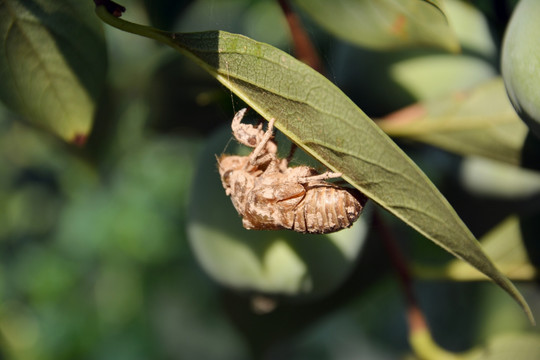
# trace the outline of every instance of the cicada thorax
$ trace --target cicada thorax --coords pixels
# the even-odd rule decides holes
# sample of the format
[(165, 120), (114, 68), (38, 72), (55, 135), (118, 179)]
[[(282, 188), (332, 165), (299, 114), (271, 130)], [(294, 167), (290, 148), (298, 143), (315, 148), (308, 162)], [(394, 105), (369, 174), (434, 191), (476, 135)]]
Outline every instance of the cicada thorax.
[(306, 185), (306, 191), (302, 202), (298, 204), (294, 211), (293, 224), (288, 224), (287, 228), (300, 232), (324, 234), (350, 227), (357, 220), (361, 213), (365, 204), (366, 200), (357, 190), (340, 187), (326, 182), (322, 182), (314, 185)]
[(291, 229), (289, 218), (293, 219), (294, 211), (303, 200), (306, 192), (305, 187), (301, 184), (293, 182), (285, 182), (269, 184), (267, 180), (259, 183), (248, 194), (244, 216), (243, 226), (249, 229), (263, 229), (268, 230), (285, 229)]

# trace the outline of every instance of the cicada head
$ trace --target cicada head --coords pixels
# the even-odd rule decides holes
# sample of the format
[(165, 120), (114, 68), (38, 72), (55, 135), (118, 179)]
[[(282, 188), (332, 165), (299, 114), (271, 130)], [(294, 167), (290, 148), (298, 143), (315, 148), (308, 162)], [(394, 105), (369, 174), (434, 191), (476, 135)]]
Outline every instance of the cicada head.
[(223, 186), (227, 190), (227, 195), (231, 195), (230, 191), (233, 186), (233, 182), (238, 181), (238, 173), (244, 173), (249, 160), (248, 157), (242, 156), (227, 155), (223, 155), (218, 158), (218, 168), (222, 182)]

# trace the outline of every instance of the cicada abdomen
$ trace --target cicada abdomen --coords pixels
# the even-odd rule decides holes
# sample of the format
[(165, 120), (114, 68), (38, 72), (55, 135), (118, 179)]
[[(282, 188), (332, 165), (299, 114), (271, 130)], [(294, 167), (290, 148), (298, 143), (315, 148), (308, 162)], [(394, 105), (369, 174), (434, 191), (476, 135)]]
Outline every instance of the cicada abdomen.
[(307, 187), (303, 201), (294, 209), (294, 220), (291, 229), (300, 232), (324, 234), (329, 233), (350, 227), (359, 218), (367, 199), (356, 190), (337, 186), (322, 181), (320, 184), (312, 185), (307, 185)]
[[(307, 183), (289, 182), (285, 181), (281, 183), (270, 184), (266, 183), (253, 187), (248, 196), (244, 213), (244, 226), (249, 229), (288, 229), (304, 233), (324, 234), (350, 227), (359, 217), (367, 199), (356, 190), (342, 187), (323, 181)], [(280, 180), (276, 176), (276, 181)]]

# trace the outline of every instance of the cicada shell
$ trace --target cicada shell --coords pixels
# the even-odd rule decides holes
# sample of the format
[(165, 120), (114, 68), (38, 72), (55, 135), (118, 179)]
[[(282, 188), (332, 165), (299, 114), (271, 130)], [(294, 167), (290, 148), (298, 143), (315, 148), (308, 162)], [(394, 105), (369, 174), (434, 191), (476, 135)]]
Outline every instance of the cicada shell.
[(350, 227), (359, 217), (367, 200), (358, 190), (339, 186), (324, 180), (339, 177), (339, 173), (329, 173), (320, 174), (314, 169), (308, 166), (288, 167), (288, 161), (277, 157), (277, 146), (272, 139), (273, 119), (270, 123), (266, 133), (261, 128), (239, 123), (246, 110), (242, 109), (233, 120), (233, 135), (242, 143), (255, 149), (249, 156), (223, 156), (218, 160), (221, 179), (227, 195), (231, 197), (234, 206), (242, 218), (243, 225), (246, 229), (267, 230), (288, 229), (303, 233), (311, 233), (324, 234)]

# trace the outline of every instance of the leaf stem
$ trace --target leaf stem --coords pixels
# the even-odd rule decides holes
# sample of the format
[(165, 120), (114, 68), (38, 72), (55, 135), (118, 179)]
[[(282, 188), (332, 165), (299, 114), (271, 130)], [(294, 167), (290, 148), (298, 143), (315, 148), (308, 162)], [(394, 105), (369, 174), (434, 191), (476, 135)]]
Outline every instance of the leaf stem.
[[(118, 29), (131, 33), (150, 38), (169, 44), (171, 43), (171, 35), (173, 34), (155, 28), (134, 23), (121, 19), (117, 16), (117, 12), (111, 12), (111, 1), (95, 0), (96, 5), (95, 12), (102, 21)], [(120, 5), (113, 3), (118, 6)]]
[(313, 45), (313, 44), (306, 32), (299, 18), (292, 9), (288, 0), (277, 0), (283, 12), (288, 23), (294, 45), (294, 49), (295, 57), (308, 65), (323, 75), (325, 71), (319, 56)]
[(180, 40), (182, 34), (178, 34), (162, 30), (149, 26), (142, 25), (127, 21), (119, 18), (118, 12), (119, 10), (125, 11), (125, 7), (108, 0), (94, 0), (96, 5), (95, 12), (100, 19), (107, 24), (120, 30), (156, 40), (169, 46), (175, 49), (194, 61), (200, 66), (223, 83), (216, 70), (207, 64), (183, 46)]

